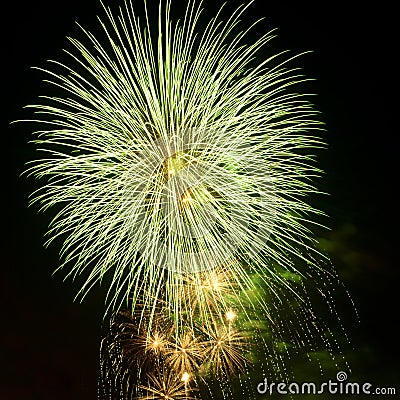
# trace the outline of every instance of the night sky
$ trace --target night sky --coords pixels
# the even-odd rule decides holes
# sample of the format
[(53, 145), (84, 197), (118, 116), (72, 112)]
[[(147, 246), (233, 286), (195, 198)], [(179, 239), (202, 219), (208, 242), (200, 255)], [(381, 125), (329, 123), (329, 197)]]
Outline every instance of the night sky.
[[(317, 79), (307, 85), (308, 91), (319, 94), (313, 99), (327, 128), (323, 138), (329, 146), (319, 154), (319, 164), (326, 173), (317, 185), (330, 195), (314, 200), (331, 217), (324, 222), (332, 229), (328, 232), (318, 232), (356, 306), (360, 319), (359, 323), (348, 302), (339, 302), (338, 307), (354, 349), (351, 354), (353, 377), (384, 386), (396, 386), (400, 393), (400, 363), (398, 236), (398, 205), (394, 190), (398, 184), (398, 125), (394, 125), (394, 115), (390, 110), (398, 101), (394, 87), (398, 38), (393, 22), (394, 11), (383, 2), (352, 4), (348, 2), (322, 2), (318, 5), (301, 2), (257, 1), (245, 15), (250, 21), (263, 16), (267, 17), (252, 34), (253, 38), (273, 28), (278, 28), (278, 36), (272, 44), (273, 50), (314, 51), (296, 61), (295, 66), (303, 66), (306, 76)], [(19, 178), (25, 163), (34, 158), (32, 147), (27, 144), (30, 137), (29, 125), (9, 126), (10, 121), (32, 117), (23, 105), (35, 103), (39, 95), (48, 93), (48, 87), (41, 82), (43, 75), (29, 67), (44, 66), (47, 59), (63, 59), (61, 49), (67, 45), (66, 36), (83, 38), (75, 20), (93, 32), (99, 27), (95, 16), (103, 14), (98, 0), (42, 1), (7, 2), (8, 8), (2, 7), (2, 109), (1, 113), (2, 155), (2, 245), (0, 293), (2, 305), (0, 351), (0, 399), (8, 400), (27, 399), (96, 399), (97, 395), (98, 358), (104, 302), (104, 288), (96, 288), (82, 304), (72, 301), (80, 283), (63, 282), (63, 273), (52, 274), (58, 263), (58, 247), (43, 248), (44, 235), (52, 213), (37, 215), (34, 207), (28, 209), (28, 196), (36, 184), (31, 179)], [(207, 15), (212, 16), (222, 2), (217, 0), (205, 0)], [(228, 1), (228, 11), (242, 2)], [(173, 1), (174, 5), (182, 7), (183, 1)], [(115, 5), (120, 1), (105, 1)]]

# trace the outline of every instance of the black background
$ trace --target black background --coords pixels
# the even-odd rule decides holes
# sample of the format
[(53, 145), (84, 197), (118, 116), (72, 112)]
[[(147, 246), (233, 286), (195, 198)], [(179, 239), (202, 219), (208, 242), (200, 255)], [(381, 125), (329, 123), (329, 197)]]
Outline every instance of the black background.
[[(317, 78), (309, 87), (318, 95), (315, 102), (327, 127), (325, 138), (328, 146), (318, 161), (326, 173), (319, 185), (330, 194), (318, 205), (330, 215), (331, 232), (324, 234), (332, 260), (356, 305), (360, 318), (358, 323), (351, 309), (341, 309), (346, 329), (353, 341), (353, 372), (358, 378), (384, 386), (396, 386), (399, 392), (399, 288), (397, 206), (395, 190), (398, 185), (398, 127), (394, 124), (395, 114), (391, 112), (398, 104), (395, 87), (398, 45), (397, 32), (393, 23), (394, 10), (383, 3), (322, 2), (318, 5), (305, 2), (282, 2), (257, 0), (246, 15), (249, 21), (265, 16), (254, 36), (276, 27), (279, 34), (273, 45), (278, 49), (291, 49), (297, 52), (313, 50), (310, 54), (297, 61), (304, 69), (307, 76)], [(24, 399), (95, 399), (98, 368), (98, 353), (103, 310), (104, 289), (98, 289), (81, 304), (72, 302), (78, 284), (62, 283), (62, 274), (51, 275), (57, 265), (58, 248), (43, 249), (43, 236), (50, 218), (27, 208), (28, 195), (32, 189), (32, 181), (19, 177), (25, 163), (35, 156), (28, 144), (29, 130), (24, 125), (9, 126), (10, 121), (31, 116), (22, 106), (35, 103), (37, 96), (46, 92), (41, 75), (29, 67), (44, 66), (47, 59), (61, 57), (61, 49), (66, 46), (66, 35), (82, 37), (75, 20), (94, 32), (97, 28), (96, 15), (103, 15), (98, 0), (42, 1), (32, 2), (6, 2), (1, 9), (2, 26), (1, 45), (2, 65), (1, 151), (2, 155), (2, 234), (1, 281), (0, 398), (5, 400)], [(203, 3), (211, 17), (221, 2), (208, 0)], [(228, 11), (241, 3), (229, 0)], [(157, 8), (156, 2), (149, 2), (151, 10)], [(175, 5), (182, 7), (183, 2), (173, 1)], [(115, 7), (118, 1), (107, 1)]]

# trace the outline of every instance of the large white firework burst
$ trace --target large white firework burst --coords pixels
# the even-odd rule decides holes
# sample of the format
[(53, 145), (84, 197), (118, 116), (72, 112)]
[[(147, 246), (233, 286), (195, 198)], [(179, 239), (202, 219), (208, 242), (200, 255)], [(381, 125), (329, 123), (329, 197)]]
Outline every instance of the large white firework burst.
[[(85, 274), (86, 280), (81, 290), (82, 296), (106, 275), (112, 276), (109, 292), (109, 307), (116, 310), (129, 298), (152, 314), (160, 298), (175, 316), (190, 314), (193, 300), (186, 301), (187, 284), (210, 271), (217, 271), (233, 292), (256, 287), (250, 276), (255, 270), (267, 286), (279, 284), (293, 288), (270, 266), (277, 265), (291, 273), (296, 272), (295, 259), (311, 264), (312, 240), (305, 223), (316, 211), (304, 201), (304, 196), (313, 191), (312, 178), (320, 172), (312, 165), (311, 149), (319, 146), (318, 132), (320, 125), (307, 95), (295, 93), (294, 86), (304, 80), (299, 70), (290, 66), (294, 57), (287, 57), (287, 53), (269, 54), (268, 43), (274, 36), (273, 31), (264, 35), (252, 44), (248, 42), (250, 28), (239, 30), (240, 19), (248, 6), (239, 7), (225, 23), (218, 14), (198, 33), (201, 6), (199, 2), (189, 1), (183, 19), (176, 23), (170, 20), (170, 1), (159, 5), (158, 31), (154, 32), (149, 17), (140, 22), (130, 1), (126, 1), (116, 18), (106, 6), (107, 21), (101, 22), (103, 42), (82, 28), (85, 40), (70, 39), (69, 63), (52, 62), (55, 67), (44, 70), (62, 93), (59, 97), (44, 97), (41, 104), (33, 105), (41, 125), (35, 140), (38, 149), (46, 151), (48, 155), (35, 163), (28, 172), (47, 181), (32, 198), (45, 209), (57, 205), (60, 210), (50, 226), (49, 242), (58, 237), (63, 238), (62, 265), (70, 276)], [(250, 301), (261, 305), (268, 312), (269, 305), (258, 295)], [(220, 301), (218, 313), (223, 316), (229, 306)]]

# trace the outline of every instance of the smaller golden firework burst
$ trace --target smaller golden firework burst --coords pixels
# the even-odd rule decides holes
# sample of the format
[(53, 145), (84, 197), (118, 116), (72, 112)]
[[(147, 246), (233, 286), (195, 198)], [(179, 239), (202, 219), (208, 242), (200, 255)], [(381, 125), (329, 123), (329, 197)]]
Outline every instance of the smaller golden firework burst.
[[(201, 382), (206, 382), (213, 375), (226, 382), (232, 377), (246, 370), (249, 360), (245, 357), (249, 349), (246, 340), (246, 331), (237, 330), (240, 320), (236, 307), (229, 307), (229, 298), (233, 289), (228, 269), (222, 268), (217, 270), (203, 271), (196, 276), (186, 277), (186, 293), (193, 306), (193, 314), (182, 315), (182, 324), (176, 325), (171, 317), (165, 303), (161, 304), (153, 318), (139, 309), (134, 313), (127, 311), (117, 313), (111, 323), (108, 350), (112, 358), (112, 365), (118, 369), (117, 377), (132, 392), (135, 399), (164, 399), (168, 400), (191, 399)], [(205, 323), (199, 312), (202, 311), (211, 315)], [(228, 300), (221, 306), (218, 300), (224, 296)], [(186, 323), (188, 318), (193, 319), (192, 327)]]
[(204, 346), (204, 355), (208, 368), (216, 375), (227, 379), (239, 373), (245, 372), (246, 367), (250, 362), (246, 357), (246, 353), (248, 350), (248, 346), (246, 333), (233, 329), (229, 322), (228, 326), (223, 324), (214, 326), (213, 330), (204, 331), (204, 334), (208, 339), (201, 345)]
[(233, 281), (227, 264), (211, 270), (200, 272), (196, 274), (187, 274), (182, 277), (182, 285), (183, 297), (186, 302), (186, 308), (191, 316), (199, 318), (202, 325), (214, 324), (223, 317), (229, 308), (227, 302), (230, 297), (234, 298), (237, 285)]
[(197, 370), (202, 361), (204, 354), (204, 349), (197, 336), (196, 338), (191, 331), (187, 331), (177, 338), (175, 342), (171, 342), (165, 352), (166, 362), (176, 373), (184, 375), (186, 373), (192, 373)]
[(139, 400), (192, 400), (196, 398), (192, 396), (198, 389), (191, 386), (192, 376), (187, 372), (181, 374), (172, 369), (163, 367), (155, 369), (154, 373), (149, 373), (147, 385), (139, 385), (139, 389), (144, 392), (139, 398)]
[(167, 318), (163, 318), (161, 313), (157, 314), (157, 318), (153, 320), (151, 332), (148, 328), (148, 318), (127, 311), (120, 312), (115, 316), (111, 326), (112, 346), (119, 346), (122, 361), (128, 369), (146, 368), (159, 360), (169, 344), (169, 339), (173, 332), (173, 325)]

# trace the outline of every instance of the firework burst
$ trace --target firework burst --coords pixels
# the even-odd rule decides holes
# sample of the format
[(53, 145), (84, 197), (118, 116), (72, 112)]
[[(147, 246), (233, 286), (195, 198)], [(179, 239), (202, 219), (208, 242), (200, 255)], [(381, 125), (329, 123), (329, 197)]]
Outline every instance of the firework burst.
[(202, 346), (199, 342), (199, 339), (193, 336), (192, 332), (189, 331), (182, 334), (178, 339), (178, 340), (171, 343), (170, 349), (166, 351), (166, 361), (171, 367), (175, 371), (182, 374), (192, 373), (197, 370), (204, 355)]
[[(159, 3), (158, 31), (154, 31), (146, 9), (145, 20), (139, 20), (130, 1), (126, 0), (117, 17), (105, 6), (106, 21), (100, 23), (107, 39), (102, 43), (82, 27), (84, 42), (70, 38), (69, 63), (52, 62), (52, 68), (42, 69), (61, 93), (59, 97), (42, 97), (42, 104), (32, 105), (41, 127), (33, 143), (48, 156), (37, 161), (27, 171), (45, 182), (32, 196), (32, 203), (39, 203), (41, 211), (57, 205), (59, 211), (50, 226), (48, 244), (60, 237), (63, 242), (60, 269), (66, 270), (67, 277), (86, 276), (78, 295), (84, 297), (95, 284), (110, 280), (107, 311), (114, 311), (109, 333), (102, 346), (106, 381), (119, 382), (118, 393), (145, 399), (190, 399), (197, 379), (210, 372), (225, 382), (247, 370), (248, 331), (273, 332), (275, 340), (261, 340), (265, 353), (272, 354), (271, 343), (282, 343), (287, 332), (302, 346), (302, 337), (309, 341), (314, 326), (318, 336), (320, 329), (309, 302), (302, 280), (326, 275), (314, 259), (319, 257), (309, 226), (318, 211), (303, 200), (306, 195), (315, 191), (311, 180), (321, 172), (314, 166), (311, 151), (322, 144), (319, 138), (320, 125), (308, 96), (294, 92), (294, 85), (305, 80), (297, 68), (289, 67), (294, 57), (273, 54), (256, 63), (274, 35), (271, 31), (249, 45), (249, 29), (238, 31), (239, 23), (248, 6), (240, 6), (225, 23), (220, 18), (221, 12), (198, 33), (202, 14), (199, 1), (189, 0), (183, 18), (175, 24), (170, 17), (171, 1)], [(296, 303), (288, 321), (272, 321), (286, 298)], [(118, 313), (122, 306), (130, 305), (129, 312)]]
[(153, 374), (149, 374), (148, 379), (148, 386), (140, 385), (139, 388), (144, 391), (144, 394), (139, 397), (140, 400), (191, 400), (196, 398), (192, 396), (196, 389), (190, 387), (190, 376), (187, 372), (181, 375), (175, 375), (175, 373), (165, 369), (159, 369)]
[[(250, 363), (246, 356), (250, 350), (246, 339), (250, 332), (240, 331), (231, 325), (239, 317), (233, 310), (229, 310), (226, 315), (227, 325), (220, 321), (220, 325), (216, 325), (210, 331), (207, 326), (197, 325), (193, 331), (187, 322), (181, 330), (175, 331), (171, 320), (169, 325), (160, 328), (154, 320), (149, 331), (145, 321), (140, 321), (128, 311), (120, 311), (111, 319), (109, 331), (102, 343), (101, 363), (102, 369), (100, 382), (101, 398), (113, 399), (121, 393), (127, 398), (131, 397), (138, 398), (165, 398), (178, 399), (185, 394), (189, 399), (195, 390), (199, 393), (199, 387), (207, 387), (210, 380), (216, 376), (221, 383), (228, 384), (232, 378), (245, 371)], [(159, 310), (159, 319), (167, 320), (168, 316)]]
[(234, 281), (231, 270), (228, 265), (193, 274), (185, 274), (182, 279), (182, 298), (185, 303), (182, 308), (188, 311), (191, 318), (197, 318), (202, 325), (209, 326), (209, 324), (214, 324), (216, 319), (221, 319), (223, 316), (223, 312), (227, 310), (230, 301), (237, 299), (238, 284)]
[(228, 327), (221, 325), (222, 326), (217, 326), (211, 331), (206, 331), (205, 334), (208, 340), (204, 342), (205, 350), (205, 358), (209, 366), (216, 375), (226, 379), (235, 374), (245, 371), (249, 361), (245, 356), (247, 347), (246, 338), (244, 332), (237, 331)]
[[(321, 126), (313, 118), (315, 114), (305, 95), (290, 93), (290, 88), (303, 79), (296, 69), (287, 68), (288, 60), (271, 57), (255, 67), (250, 63), (273, 36), (272, 32), (264, 35), (252, 45), (242, 46), (246, 33), (233, 33), (246, 7), (240, 7), (224, 25), (214, 18), (196, 40), (196, 28), (202, 11), (196, 1), (189, 1), (183, 21), (173, 25), (169, 15), (170, 3), (163, 9), (160, 2), (158, 34), (144, 33), (131, 5), (128, 1), (117, 18), (106, 8), (108, 22), (102, 24), (109, 41), (103, 45), (85, 29), (86, 45), (75, 39), (69, 39), (72, 45), (70, 66), (54, 62), (64, 73), (48, 72), (51, 82), (64, 92), (62, 97), (43, 98), (44, 103), (32, 106), (41, 117), (37, 122), (48, 127), (36, 133), (35, 145), (50, 155), (33, 165), (29, 172), (48, 181), (32, 198), (45, 209), (58, 204), (62, 206), (49, 230), (50, 242), (58, 236), (64, 237), (62, 269), (68, 267), (68, 277), (86, 273), (87, 279), (79, 293), (84, 294), (107, 274), (113, 275), (109, 296), (109, 309), (118, 309), (124, 299), (133, 296), (133, 309), (142, 291), (146, 293), (147, 309), (152, 310), (156, 298), (163, 297), (175, 315), (179, 317), (188, 303), (180, 299), (187, 274), (229, 266), (233, 283), (252, 288), (243, 265), (252, 260), (259, 273), (269, 279), (275, 275), (269, 266), (272, 260), (289, 269), (293, 269), (292, 255), (304, 259), (309, 251), (309, 231), (301, 222), (314, 210), (300, 198), (312, 190), (308, 179), (318, 172), (301, 150), (318, 146), (320, 142), (313, 134)], [(74, 63), (80, 65), (81, 75), (74, 68)], [(157, 47), (153, 46), (152, 38), (157, 38)], [(215, 307), (209, 300), (207, 307)]]

